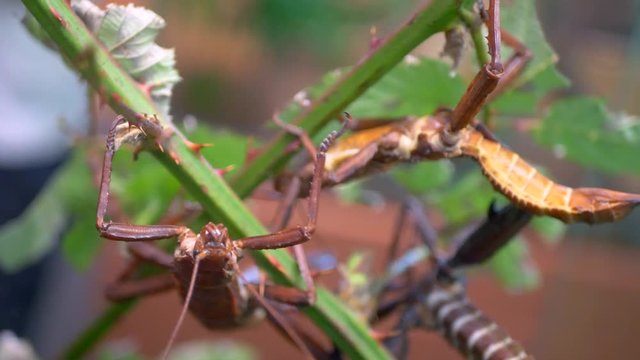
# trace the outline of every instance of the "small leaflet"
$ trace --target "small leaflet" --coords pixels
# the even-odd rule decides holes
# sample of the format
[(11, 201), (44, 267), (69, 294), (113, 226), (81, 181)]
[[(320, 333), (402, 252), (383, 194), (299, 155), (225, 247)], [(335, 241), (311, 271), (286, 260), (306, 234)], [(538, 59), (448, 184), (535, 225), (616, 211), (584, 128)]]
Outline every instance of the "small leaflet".
[(159, 32), (166, 24), (163, 18), (150, 10), (130, 4), (125, 5), (108, 4), (105, 11), (88, 0), (72, 0), (71, 4), (74, 11), (78, 15), (129, 75), (147, 89), (151, 97), (163, 115), (168, 119), (173, 86), (182, 79), (175, 68), (175, 54), (174, 49), (163, 48), (154, 42)]

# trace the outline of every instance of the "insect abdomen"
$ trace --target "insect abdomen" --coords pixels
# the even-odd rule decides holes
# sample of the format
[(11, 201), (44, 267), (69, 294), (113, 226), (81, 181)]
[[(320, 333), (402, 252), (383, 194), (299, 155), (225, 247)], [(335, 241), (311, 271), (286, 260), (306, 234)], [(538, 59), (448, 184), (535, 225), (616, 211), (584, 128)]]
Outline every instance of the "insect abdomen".
[(636, 206), (640, 203), (640, 195), (620, 192), (597, 188), (572, 188), (557, 184), (546, 177), (512, 151), (504, 147), (499, 143), (486, 138), (477, 131), (470, 130), (468, 136), (464, 139), (461, 147), (463, 154), (472, 157), (480, 163), (484, 173), (495, 188), (516, 204), (536, 214), (552, 216), (566, 222), (580, 222), (595, 223), (615, 221), (625, 216)]
[(516, 360), (533, 359), (520, 344), (511, 338), (508, 333), (487, 317), (479, 310), (467, 301), (462, 288), (458, 283), (445, 287), (437, 285), (433, 287), (427, 296), (426, 303), (437, 329), (441, 330), (450, 344), (470, 359), (496, 360)]
[[(212, 256), (202, 259), (199, 267), (193, 294), (188, 305), (190, 311), (199, 322), (207, 328), (212, 330), (238, 327), (254, 320), (254, 316), (259, 318), (263, 313), (257, 311), (256, 304), (251, 301), (246, 291), (235, 276), (228, 276), (220, 265), (216, 263)], [(175, 257), (174, 274), (178, 282), (181, 296), (185, 301), (194, 267), (193, 260), (186, 257)]]

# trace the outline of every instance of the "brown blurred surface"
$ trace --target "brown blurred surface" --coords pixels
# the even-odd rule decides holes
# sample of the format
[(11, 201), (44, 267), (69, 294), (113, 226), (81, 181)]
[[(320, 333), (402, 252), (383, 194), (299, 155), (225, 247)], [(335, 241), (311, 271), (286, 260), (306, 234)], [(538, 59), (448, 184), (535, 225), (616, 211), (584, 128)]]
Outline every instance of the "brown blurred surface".
[[(640, 300), (640, 284), (635, 277), (640, 271), (640, 250), (568, 239), (556, 247), (530, 241), (531, 249), (544, 274), (542, 288), (526, 294), (509, 294), (485, 272), (475, 272), (469, 276), (469, 298), (480, 308), (506, 329), (540, 359), (577, 359), (640, 358), (640, 349), (627, 345), (632, 343), (634, 334), (640, 331), (640, 315), (636, 307)], [(331, 249), (343, 262), (352, 251), (363, 248), (374, 253), (378, 262), (383, 259), (397, 207), (389, 206), (380, 212), (360, 205), (345, 205), (326, 195), (322, 197), (320, 222), (317, 236), (307, 248)], [(109, 335), (108, 341), (125, 340), (132, 343), (146, 355), (160, 354), (178, 316), (181, 305), (175, 292), (145, 298)], [(249, 345), (264, 359), (279, 359), (284, 356), (299, 357), (300, 353), (290, 345), (266, 322), (232, 332), (208, 332), (188, 315), (177, 342), (198, 339), (217, 341), (229, 338)], [(424, 358), (426, 354), (433, 359), (455, 359), (459, 358), (437, 333), (414, 331), (411, 337), (411, 359)], [(95, 282), (95, 293), (99, 294), (106, 281), (112, 279), (123, 264), (114, 244), (109, 242), (103, 252), (100, 281)], [(272, 210), (272, 205), (261, 201), (252, 201), (258, 214), (268, 217)], [(100, 311), (105, 303), (98, 297), (100, 305), (95, 310)]]

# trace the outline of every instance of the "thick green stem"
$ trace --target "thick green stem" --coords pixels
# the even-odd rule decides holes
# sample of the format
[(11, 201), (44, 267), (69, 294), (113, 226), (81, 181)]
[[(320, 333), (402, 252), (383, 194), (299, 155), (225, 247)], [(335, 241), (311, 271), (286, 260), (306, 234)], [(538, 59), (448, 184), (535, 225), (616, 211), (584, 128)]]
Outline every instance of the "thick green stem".
[(459, 11), (460, 18), (467, 28), (471, 36), (476, 54), (476, 56), (479, 66), (489, 63), (490, 59), (485, 37), (482, 33), (482, 26), (483, 24), (477, 14), (469, 10), (461, 8)]
[[(331, 87), (327, 90), (292, 122), (296, 124), (312, 136), (314, 135), (373, 84), (389, 71), (417, 46), (433, 34), (448, 29), (457, 19), (457, 0), (434, 0), (425, 4), (398, 29), (364, 57), (347, 73)], [(281, 170), (293, 154), (285, 154), (285, 147), (295, 139), (291, 135), (283, 133), (273, 140), (257, 158), (238, 172), (231, 181), (231, 186), (239, 196), (244, 197), (250, 194), (264, 179)]]
[[(57, 45), (61, 53), (117, 113), (131, 114), (129, 108), (138, 113), (156, 114), (160, 113), (139, 85), (129, 77), (111, 57), (75, 15), (64, 0), (23, 0), (25, 5)], [(300, 117), (300, 124), (313, 133), (401, 60), (403, 56), (429, 36), (448, 27), (456, 18), (455, 0), (436, 0), (421, 8), (412, 18), (375, 50), (371, 51), (347, 76), (329, 91), (308, 111)], [(166, 152), (154, 152), (154, 156), (170, 170), (202, 205), (212, 219), (225, 224), (236, 238), (267, 233), (265, 229), (247, 209), (238, 197), (201, 157), (193, 153), (185, 143), (183, 137), (167, 119), (159, 118), (160, 123), (164, 128), (173, 129), (174, 133), (164, 144)], [(361, 323), (327, 290), (318, 288), (317, 304), (304, 310), (349, 357), (356, 359), (383, 359), (389, 357), (385, 350), (370, 336), (367, 326)], [(268, 150), (249, 167), (245, 168), (235, 184), (241, 196), (246, 196), (258, 184), (266, 179), (272, 167), (282, 165), (288, 157), (284, 153), (284, 148), (289, 139), (281, 136), (272, 143)], [(300, 285), (300, 280), (293, 259), (284, 250), (267, 252), (280, 265), (276, 267), (267, 258), (266, 253), (258, 251), (252, 253), (257, 263), (274, 281), (289, 285)], [(98, 323), (99, 332), (85, 333), (67, 353), (81, 358), (114, 323), (116, 319), (130, 309), (130, 305), (103, 314)]]

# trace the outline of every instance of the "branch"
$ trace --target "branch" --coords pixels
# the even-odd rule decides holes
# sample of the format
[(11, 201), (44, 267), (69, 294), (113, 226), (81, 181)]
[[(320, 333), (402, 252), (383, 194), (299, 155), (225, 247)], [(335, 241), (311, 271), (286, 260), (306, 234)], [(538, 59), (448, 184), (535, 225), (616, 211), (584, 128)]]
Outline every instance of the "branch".
[[(365, 56), (354, 67), (332, 86), (328, 89), (292, 122), (307, 132), (310, 136), (314, 135), (385, 74), (389, 71), (417, 46), (432, 35), (446, 30), (454, 24), (458, 16), (456, 4), (460, 1), (448, 0), (434, 0), (423, 5), (399, 28)], [(238, 195), (242, 197), (248, 196), (264, 179), (281, 170), (293, 154), (286, 154), (285, 147), (296, 139), (291, 135), (283, 132), (269, 144), (259, 156), (236, 173), (231, 181), (231, 185)]]

